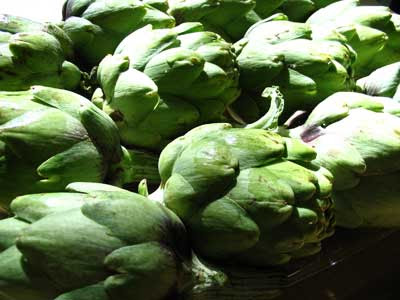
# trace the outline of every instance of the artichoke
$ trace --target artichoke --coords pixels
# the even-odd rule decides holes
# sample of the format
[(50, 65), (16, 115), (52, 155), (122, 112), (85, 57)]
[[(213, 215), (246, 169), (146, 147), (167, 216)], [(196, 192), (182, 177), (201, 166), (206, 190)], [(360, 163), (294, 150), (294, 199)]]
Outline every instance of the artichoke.
[[(260, 98), (261, 93), (266, 87), (275, 85), (279, 87), (285, 98), (285, 110), (283, 118), (287, 118), (298, 110), (310, 110), (327, 97), (335, 92), (352, 90), (355, 86), (352, 66), (356, 58), (354, 51), (346, 44), (339, 41), (321, 40), (312, 40), (312, 31), (310, 25), (288, 21), (286, 15), (278, 14), (256, 24), (250, 28), (243, 39), (234, 45), (238, 55), (237, 59), (240, 71), (240, 83), (245, 92), (241, 98), (233, 105), (237, 111), (246, 112), (249, 116), (243, 115), (245, 121), (256, 121), (268, 108), (269, 104)], [(255, 111), (250, 115), (251, 110)]]
[(231, 48), (231, 44), (227, 43), (218, 35), (212, 32), (203, 31), (202, 25), (198, 23), (184, 23), (172, 29), (154, 29), (149, 25), (132, 33), (121, 42), (114, 54), (106, 57), (99, 66), (97, 74), (102, 91), (95, 92), (94, 101), (106, 111), (114, 120), (119, 128), (122, 143), (128, 147), (139, 147), (159, 151), (173, 139), (198, 125), (212, 121), (219, 121), (227, 106), (237, 98), (240, 92), (238, 85), (238, 73), (235, 63), (235, 55)]
[(120, 42), (128, 35), (132, 32), (146, 25), (151, 24), (156, 28), (166, 28), (175, 26), (175, 19), (157, 8), (166, 9), (166, 4), (161, 1), (120, 0), (67, 0), (64, 5), (63, 14), (64, 21), (61, 26), (72, 40), (77, 53), (77, 58), (80, 65), (85, 68), (89, 69), (97, 64), (108, 54), (112, 54)]
[(400, 60), (400, 52), (398, 49), (400, 42), (400, 15), (391, 12), (389, 8), (384, 6), (359, 6), (360, 2), (357, 0), (343, 0), (328, 6), (314, 13), (307, 21), (315, 31), (321, 31), (325, 33), (333, 30), (339, 32), (345, 37), (347, 42), (356, 52), (358, 56), (355, 65), (355, 76), (358, 78), (366, 76), (376, 69), (389, 64), (394, 63)]
[(235, 41), (241, 38), (248, 28), (253, 24), (261, 20), (260, 16), (253, 10), (256, 4), (256, 0), (221, 0), (217, 1), (211, 0), (187, 0), (183, 1), (179, 0), (168, 0), (169, 7), (168, 12), (173, 16), (174, 16), (178, 24), (189, 22), (201, 22), (207, 30), (213, 31), (219, 34), (224, 38), (230, 41)]
[(31, 90), (19, 92), (0, 92), (0, 191), (0, 207), (7, 209), (11, 200), (17, 196), (30, 193), (61, 191), (70, 183), (77, 180), (84, 181), (102, 182), (109, 176), (110, 166), (120, 161), (122, 155), (117, 128), (111, 119), (88, 100), (72, 92), (58, 89), (40, 86), (34, 86)]
[(68, 61), (73, 59), (72, 42), (64, 32), (60, 28), (55, 25), (47, 23), (43, 24), (19, 17), (8, 15), (0, 15), (0, 90), (9, 91), (27, 90), (33, 85), (43, 85), (58, 88), (62, 88), (70, 90), (74, 90), (78, 88), (81, 78), (81, 72), (75, 65)]
[(313, 166), (311, 162), (316, 156), (314, 150), (297, 139), (285, 138), (272, 131), (264, 130), (264, 119), (246, 128), (234, 128), (226, 123), (216, 123), (199, 126), (171, 143), (162, 151), (159, 162), (159, 169), (162, 181), (160, 189), (149, 197), (161, 200), (183, 220), (189, 231), (194, 251), (202, 257), (221, 262), (234, 262), (244, 265), (260, 267), (287, 263), (293, 258), (308, 256), (320, 251), (322, 240), (333, 234), (334, 218), (332, 214), (330, 194), (332, 176), (327, 170)]
[(284, 0), (279, 8), (278, 7), (278, 11), (283, 13), (288, 16), (291, 21), (302, 22), (306, 21), (307, 18), (314, 12), (320, 9), (333, 3), (339, 0)]
[(379, 96), (388, 97), (392, 98), (400, 103), (400, 62), (377, 69), (368, 76), (360, 79), (356, 82), (358, 87), (363, 93), (374, 96)]
[(147, 300), (162, 300), (182, 289), (186, 279), (185, 274), (190, 265), (191, 254), (184, 226), (176, 215), (163, 206), (140, 195), (107, 185), (88, 183), (75, 183), (68, 186), (68, 192), (26, 195), (16, 198), (12, 204), (12, 210), (16, 216), (0, 221), (0, 295), (15, 300), (119, 300), (124, 299)]
[(397, 183), (400, 173), (400, 104), (390, 98), (374, 97), (358, 93), (337, 93), (328, 98), (315, 108), (303, 126), (292, 130), (291, 135), (301, 138), (316, 150), (317, 156), (315, 163), (331, 171), (334, 177), (333, 190), (333, 198), (335, 205), (335, 212), (338, 225), (351, 228), (360, 227), (400, 227), (400, 201)]

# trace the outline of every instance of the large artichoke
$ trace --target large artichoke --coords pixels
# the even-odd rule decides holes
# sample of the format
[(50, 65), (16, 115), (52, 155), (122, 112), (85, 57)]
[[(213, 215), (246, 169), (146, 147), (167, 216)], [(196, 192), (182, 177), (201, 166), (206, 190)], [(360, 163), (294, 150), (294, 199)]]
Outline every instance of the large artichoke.
[(240, 71), (240, 82), (245, 92), (235, 106), (236, 110), (240, 112), (246, 121), (254, 121), (265, 112), (270, 104), (259, 98), (264, 88), (272, 85), (279, 86), (285, 98), (285, 110), (283, 118), (287, 118), (297, 110), (310, 110), (328, 96), (336, 92), (352, 90), (355, 84), (352, 76), (353, 71), (352, 66), (356, 58), (354, 51), (346, 44), (339, 41), (317, 40), (312, 40), (312, 31), (310, 25), (288, 21), (285, 15), (277, 14), (252, 26), (244, 38), (235, 44), (238, 55), (237, 59)]
[(63, 14), (64, 22), (61, 26), (73, 41), (77, 53), (79, 64), (86, 68), (92, 67), (96, 65), (108, 54), (112, 54), (119, 43), (128, 35), (132, 32), (146, 25), (151, 24), (155, 28), (166, 28), (174, 26), (175, 20), (170, 16), (158, 9), (166, 9), (166, 4), (161, 1), (119, 0), (67, 0), (64, 5)]
[(378, 69), (373, 72), (368, 76), (360, 79), (357, 81), (357, 85), (360, 91), (369, 95), (376, 96), (390, 97), (399, 102), (400, 102), (400, 62), (398, 62)]
[[(231, 262), (259, 267), (286, 263), (293, 258), (311, 255), (320, 251), (321, 240), (333, 234), (334, 220), (331, 209), (331, 175), (326, 169), (314, 167), (311, 163), (316, 154), (313, 149), (296, 139), (284, 138), (276, 133), (262, 129), (252, 128), (236, 128), (224, 123), (215, 123), (197, 127), (168, 145), (161, 153), (159, 164), (162, 186), (151, 198), (160, 199), (183, 220), (189, 231), (194, 250), (201, 256), (221, 262)], [(255, 127), (261, 126), (263, 122), (251, 125)]]
[(315, 149), (318, 154), (315, 163), (329, 169), (334, 176), (333, 195), (338, 226), (350, 227), (387, 227), (400, 226), (400, 192), (397, 187), (400, 174), (400, 104), (391, 98), (375, 97), (357, 93), (338, 93), (328, 98), (315, 108), (304, 125), (291, 131), (293, 136), (299, 136), (306, 142)]
[(111, 164), (120, 162), (121, 156), (121, 150), (117, 128), (111, 119), (88, 100), (72, 92), (40, 86), (34, 86), (31, 90), (20, 92), (0, 92), (0, 207), (7, 209), (11, 200), (17, 196), (22, 194), (64, 190), (66, 185), (77, 180), (84, 181), (103, 182), (108, 174)]
[[(150, 25), (134, 32), (121, 42), (113, 56), (107, 56), (101, 63), (98, 70), (98, 79), (104, 95), (104, 103), (99, 103), (108, 114), (112, 117), (119, 127), (122, 142), (129, 147), (133, 146), (146, 148), (154, 150), (160, 150), (173, 139), (200, 124), (221, 119), (226, 107), (236, 99), (240, 92), (238, 85), (238, 73), (235, 63), (235, 57), (230, 44), (226, 42), (218, 35), (212, 32), (203, 31), (202, 25), (198, 23), (184, 23), (172, 29), (153, 29)], [(102, 101), (97, 93), (94, 100), (98, 102)]]
[(374, 70), (383, 66), (396, 62), (400, 60), (400, 52), (398, 48), (400, 43), (400, 15), (391, 12), (389, 8), (384, 6), (359, 6), (361, 1), (355, 0), (343, 0), (321, 9), (312, 15), (307, 21), (315, 31), (321, 31), (325, 33), (333, 30), (342, 33), (345, 37), (348, 44), (352, 46), (357, 53), (357, 60), (355, 64), (356, 76), (358, 78), (368, 75)]
[(190, 271), (190, 252), (185, 228), (177, 216), (163, 206), (140, 195), (107, 185), (88, 183), (75, 183), (68, 186), (69, 192), (38, 194), (21, 196), (13, 201), (12, 206), (14, 217), (0, 221), (0, 298), (15, 300), (121, 300), (125, 299), (146, 300), (163, 300), (177, 292), (184, 287), (186, 271)]
[(55, 25), (47, 23), (43, 24), (19, 17), (8, 15), (0, 15), (0, 90), (10, 91), (27, 90), (33, 85), (43, 85), (58, 88), (64, 88), (70, 90), (74, 90), (78, 88), (81, 77), (81, 72), (76, 66), (68, 61), (73, 59), (72, 42), (64, 32), (60, 28)]

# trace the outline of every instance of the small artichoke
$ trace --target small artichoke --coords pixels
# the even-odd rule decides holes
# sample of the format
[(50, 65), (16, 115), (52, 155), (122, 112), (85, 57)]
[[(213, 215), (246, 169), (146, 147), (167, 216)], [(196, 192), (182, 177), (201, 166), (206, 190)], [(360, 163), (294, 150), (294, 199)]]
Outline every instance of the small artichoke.
[(70, 90), (76, 90), (79, 86), (81, 78), (81, 72), (75, 65), (68, 61), (73, 59), (72, 42), (64, 32), (60, 28), (55, 25), (48, 23), (43, 24), (19, 17), (4, 14), (0, 16), (0, 90), (7, 91), (12, 91), (27, 90), (33, 85), (43, 85), (58, 88), (62, 88)]
[(360, 227), (400, 227), (400, 218), (396, 216), (400, 213), (400, 196), (396, 183), (399, 177), (400, 171), (400, 104), (390, 98), (374, 97), (358, 93), (336, 93), (324, 101), (315, 108), (303, 126), (292, 130), (292, 136), (300, 137), (316, 150), (317, 156), (315, 163), (329, 170), (334, 175), (333, 194), (336, 216), (338, 225), (351, 228)]
[(274, 132), (258, 128), (261, 124), (254, 124), (248, 128), (235, 128), (223, 122), (199, 126), (172, 142), (162, 151), (159, 162), (159, 167), (162, 183), (160, 189), (150, 197), (161, 200), (183, 220), (189, 231), (194, 251), (202, 257), (225, 263), (230, 262), (259, 267), (283, 264), (294, 258), (312, 255), (320, 251), (322, 240), (333, 234), (334, 218), (332, 214), (330, 193), (332, 176), (327, 170), (313, 166), (311, 162), (316, 156), (314, 150), (297, 139), (285, 138)]
[(0, 207), (6, 209), (13, 198), (22, 194), (57, 191), (63, 191), (66, 185), (77, 180), (84, 181), (103, 182), (109, 174), (110, 166), (120, 161), (122, 156), (117, 127), (111, 119), (88, 100), (72, 92), (58, 89), (40, 86), (34, 86), (31, 90), (19, 92), (0, 92), (0, 191)]
[(13, 300), (120, 300), (124, 299), (147, 300), (164, 300), (168, 296), (173, 296), (185, 283), (185, 272), (190, 270), (191, 254), (184, 225), (175, 214), (163, 206), (140, 195), (111, 186), (91, 183), (74, 183), (68, 186), (68, 192), (26, 195), (16, 198), (12, 204), (12, 210), (15, 216), (0, 221), (0, 295)]
[(398, 62), (378, 69), (373, 72), (368, 76), (360, 79), (357, 81), (357, 85), (361, 92), (373, 96), (379, 96), (392, 98), (400, 103), (400, 62)]
[(358, 78), (368, 75), (376, 69), (400, 60), (400, 52), (398, 49), (400, 42), (400, 15), (391, 12), (389, 8), (384, 6), (360, 6), (360, 1), (356, 0), (344, 0), (332, 4), (316, 12), (307, 20), (307, 24), (311, 25), (313, 30), (326, 33), (333, 30), (343, 34), (347, 43), (357, 52), (357, 60), (354, 66), (355, 70), (355, 76)]
[(122, 143), (128, 147), (139, 147), (159, 151), (173, 139), (198, 125), (213, 121), (219, 121), (227, 106), (237, 98), (240, 92), (238, 85), (238, 72), (235, 62), (235, 55), (230, 44), (226, 42), (218, 35), (212, 32), (204, 31), (202, 25), (198, 23), (185, 23), (171, 29), (154, 29), (149, 25), (132, 33), (121, 42), (113, 56), (107, 56), (100, 64), (98, 70), (98, 81), (102, 89), (95, 94), (94, 99), (114, 120), (119, 127)]
[(256, 111), (248, 122), (254, 121), (264, 114), (270, 104), (260, 97), (263, 90), (270, 86), (278, 86), (285, 98), (285, 110), (282, 118), (287, 118), (298, 110), (310, 110), (327, 97), (335, 92), (352, 90), (355, 85), (352, 66), (356, 58), (354, 51), (346, 44), (339, 41), (321, 40), (312, 40), (312, 31), (310, 25), (288, 21), (286, 16), (282, 14), (277, 14), (256, 24), (250, 28), (243, 39), (235, 44), (235, 48), (238, 54), (237, 60), (240, 71), (240, 83), (245, 93), (234, 105), (237, 111), (247, 111), (242, 107), (255, 107)]
[(64, 5), (63, 14), (64, 21), (61, 26), (72, 40), (77, 54), (78, 64), (87, 69), (97, 65), (108, 54), (112, 54), (120, 42), (128, 35), (132, 32), (146, 25), (151, 24), (155, 28), (167, 28), (175, 26), (175, 19), (159, 9), (166, 9), (166, 4), (161, 1), (119, 0), (67, 0)]

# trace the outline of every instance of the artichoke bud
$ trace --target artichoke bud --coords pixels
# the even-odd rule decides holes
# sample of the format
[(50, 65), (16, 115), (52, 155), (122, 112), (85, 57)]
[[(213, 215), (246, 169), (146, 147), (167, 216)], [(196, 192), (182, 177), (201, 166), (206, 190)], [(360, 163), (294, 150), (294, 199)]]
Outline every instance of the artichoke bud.
[(0, 73), (2, 74), (0, 82), (0, 86), (2, 90), (27, 90), (31, 86), (36, 84), (47, 85), (52, 87), (63, 88), (74, 90), (78, 87), (81, 77), (81, 72), (76, 66), (65, 60), (73, 57), (72, 48), (72, 42), (60, 28), (53, 24), (43, 24), (34, 22), (23, 18), (5, 15), (1, 17), (0, 26), (0, 30), (4, 30), (7, 32), (0, 32)]
[[(319, 171), (319, 167), (311, 166), (310, 162), (315, 156), (315, 152), (308, 146), (299, 141), (286, 139), (275, 133), (260, 129), (244, 128), (233, 128), (226, 124), (211, 124), (196, 128), (169, 144), (161, 154), (159, 164), (163, 183), (161, 187), (164, 193), (164, 200), (167, 206), (179, 215), (192, 233), (192, 241), (195, 251), (205, 257), (223, 261), (233, 261), (244, 265), (261, 266), (287, 263), (292, 257), (312, 255), (320, 250), (320, 241), (333, 233), (334, 220), (331, 215), (331, 202), (330, 197), (332, 175), (327, 171)], [(283, 236), (279, 228), (289, 234)]]
[[(25, 294), (27, 300), (46, 299), (81, 299), (89, 296), (98, 299), (121, 299), (134, 297), (141, 300), (161, 300), (173, 293), (177, 286), (186, 285), (185, 265), (190, 263), (191, 256), (185, 229), (178, 217), (166, 208), (139, 195), (114, 187), (89, 183), (75, 183), (70, 186), (72, 192), (27, 195), (18, 198), (13, 206), (13, 211), (19, 219), (10, 218), (0, 222), (1, 237), (0, 242), (0, 257), (2, 285), (1, 293), (16, 299)], [(157, 277), (157, 290), (151, 293), (149, 298), (148, 289)], [(76, 232), (84, 229), (90, 238), (81, 239)], [(141, 217), (133, 222), (129, 216), (133, 213)], [(23, 288), (17, 289), (13, 288), (17, 281)], [(66, 247), (70, 249), (67, 253), (59, 250)], [(119, 221), (115, 222), (113, 215), (119, 216)], [(62, 224), (67, 219), (75, 221)], [(59, 256), (53, 256), (57, 252), (64, 253)], [(56, 238), (62, 232), (63, 239)], [(12, 230), (5, 227), (12, 224)], [(89, 264), (84, 261), (91, 257)], [(57, 272), (52, 268), (57, 265)], [(41, 287), (47, 285), (47, 290)], [(52, 230), (48, 230), (50, 223)]]
[[(4, 148), (2, 164), (2, 170), (8, 174), (13, 174), (13, 180), (4, 174), (0, 174), (0, 186), (7, 191), (1, 198), (1, 206), (7, 209), (10, 200), (22, 193), (52, 191), (62, 190), (67, 184), (79, 178), (83, 181), (89, 181), (100, 182), (105, 180), (110, 165), (119, 162), (121, 158), (121, 152), (117, 128), (111, 119), (87, 100), (79, 95), (63, 90), (39, 86), (34, 86), (31, 91), (21, 92), (4, 92), (0, 97), (0, 101), (4, 104), (0, 128), (0, 139)], [(24, 182), (25, 189), (20, 187), (20, 182)]]
[[(400, 154), (399, 132), (400, 120), (396, 114), (399, 110), (399, 106), (392, 99), (383, 97), (374, 97), (358, 93), (335, 93), (318, 105), (310, 115), (304, 126), (294, 130), (290, 133), (294, 136), (301, 132), (300, 137), (315, 149), (317, 157), (314, 163), (327, 169), (333, 174), (333, 184), (335, 208), (339, 224), (346, 227), (383, 227), (398, 226), (388, 220), (390, 212), (376, 207), (377, 199), (382, 199), (381, 205), (389, 204), (394, 209), (393, 200), (385, 191), (392, 189), (384, 181), (386, 176), (396, 178), (400, 166), (397, 162)], [(372, 193), (367, 184), (375, 183), (374, 190), (378, 188), (381, 198)], [(319, 129), (319, 125), (324, 126), (324, 129)]]

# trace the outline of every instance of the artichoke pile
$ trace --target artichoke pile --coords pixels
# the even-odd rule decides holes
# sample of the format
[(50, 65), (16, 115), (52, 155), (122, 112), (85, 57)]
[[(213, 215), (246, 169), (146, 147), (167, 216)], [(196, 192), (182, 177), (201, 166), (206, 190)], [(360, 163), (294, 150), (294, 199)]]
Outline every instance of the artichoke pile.
[[(16, 16), (0, 14), (0, 300), (187, 300), (215, 298), (222, 300), (260, 297), (260, 284), (275, 288), (282, 283), (276, 271), (285, 272), (288, 265), (311, 261), (328, 246), (337, 225), (351, 230), (376, 228), (396, 229), (400, 226), (400, 16), (385, 6), (365, 6), (354, 0), (65, 0), (61, 20), (56, 23), (42, 23)], [(266, 277), (261, 280), (251, 272), (262, 272)]]
[(117, 127), (109, 117), (88, 100), (81, 96), (70, 91), (40, 86), (33, 86), (31, 90), (15, 92), (0, 92), (0, 190), (0, 207), (7, 209), (10, 202), (17, 196), (32, 193), (63, 191), (68, 184), (77, 180), (92, 182), (103, 182), (108, 175), (112, 165), (118, 163), (122, 158), (122, 154)]
[(400, 15), (391, 12), (389, 8), (382, 6), (360, 6), (360, 0), (344, 0), (332, 4), (314, 13), (307, 21), (317, 32), (325, 32), (335, 31), (343, 35), (346, 41), (357, 53), (357, 60), (355, 64), (355, 76), (358, 78), (366, 76), (376, 69), (400, 60), (400, 53), (397, 48), (400, 43)]
[[(108, 56), (100, 63), (97, 75), (101, 89), (94, 97), (99, 106), (113, 118), (119, 128), (122, 143), (128, 147), (136, 147), (145, 148), (157, 151), (163, 148), (173, 139), (200, 124), (221, 120), (227, 106), (236, 100), (240, 93), (238, 85), (238, 72), (232, 47), (218, 35), (212, 32), (204, 31), (201, 23), (185, 23), (171, 29), (154, 29), (150, 25), (136, 31), (126, 37), (118, 46), (113, 56)], [(140, 40), (140, 46), (136, 43)]]
[(157, 28), (166, 28), (175, 26), (175, 19), (161, 11), (166, 8), (162, 1), (120, 0), (69, 0), (64, 3), (63, 16), (64, 22), (60, 24), (64, 31), (72, 40), (79, 64), (85, 68), (90, 68), (97, 65), (106, 55), (112, 53), (120, 42), (130, 33), (146, 25), (150, 24)]

